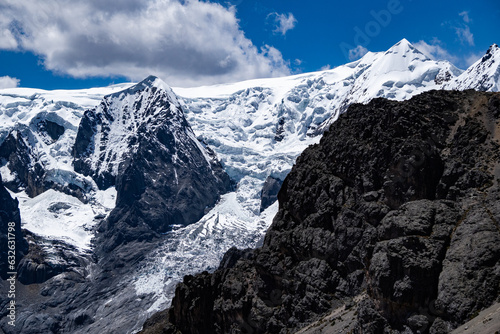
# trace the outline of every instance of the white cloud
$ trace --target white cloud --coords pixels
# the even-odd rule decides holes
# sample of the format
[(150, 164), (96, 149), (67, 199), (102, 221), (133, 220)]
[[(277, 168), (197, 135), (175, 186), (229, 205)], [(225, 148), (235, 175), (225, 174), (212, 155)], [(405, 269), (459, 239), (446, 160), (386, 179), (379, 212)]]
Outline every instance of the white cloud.
[[(240, 28), (234, 7), (227, 8), (218, 4), (197, 0), (122, 0), (118, 3), (111, 0), (90, 0), (86, 1), (70, 0), (47, 0), (42, 2), (27, 0), (4, 0), (0, 5), (0, 49), (15, 49), (32, 52), (42, 57), (46, 69), (80, 78), (92, 76), (124, 76), (132, 80), (140, 80), (150, 74), (157, 75), (172, 85), (187, 86), (236, 81), (253, 78), (286, 75), (290, 73), (288, 64), (277, 49), (268, 46), (258, 49)], [(282, 29), (291, 29), (286, 19)]]
[[(0, 50), (13, 50), (17, 48), (18, 46), (16, 39), (11, 31), (11, 29), (9, 29), (10, 21), (0, 13)], [(0, 9), (2, 8), (0, 4)]]
[(10, 88), (14, 88), (19, 86), (20, 81), (19, 79), (7, 76), (3, 76), (1, 77), (0, 78), (0, 89)]
[(299, 66), (304, 62), (300, 59), (295, 59), (294, 62), (295, 65)]
[(293, 14), (292, 13), (284, 14), (272, 13), (267, 16), (270, 17), (274, 17), (274, 18), (276, 25), (274, 32), (279, 33), (280, 33), (284, 36), (290, 30), (294, 28), (297, 22), (297, 21)]
[(462, 17), (464, 22), (467, 23), (469, 23), (471, 21), (469, 16), (469, 12), (468, 11), (464, 11), (460, 13), (458, 13), (460, 14), (458, 15)]
[(466, 25), (465, 27), (455, 27), (455, 31), (457, 35), (462, 43), (466, 43), (470, 45), (470, 46), (474, 46), (474, 37), (470, 30), (470, 27)]
[(354, 48), (349, 50), (349, 60), (353, 61), (358, 59), (364, 56), (368, 51), (369, 50), (361, 45), (358, 45), (358, 46)]
[(413, 44), (417, 49), (428, 56), (432, 59), (437, 60), (446, 60), (457, 66), (459, 66), (462, 68), (467, 68), (481, 58), (485, 54), (481, 52), (477, 53), (469, 53), (468, 55), (462, 54), (458, 56), (452, 54), (442, 46), (443, 44), (439, 39), (435, 38), (429, 43), (422, 40), (418, 42)]
[(449, 61), (455, 65), (459, 59), (444, 48), (442, 47), (442, 43), (439, 39), (435, 38), (430, 42), (430, 44), (422, 40), (418, 42), (413, 44), (417, 49), (426, 55), (430, 58), (436, 60), (445, 60)]
[(329, 64), (322, 66), (320, 69), (320, 71), (326, 71), (331, 69), (332, 68), (330, 64)]
[(469, 46), (474, 46), (474, 36), (470, 29), (469, 25), (472, 21), (469, 15), (469, 11), (464, 11), (458, 14), (458, 15), (462, 17), (463, 22), (459, 23), (458, 26), (453, 26), (453, 28), (461, 43), (471, 45)]

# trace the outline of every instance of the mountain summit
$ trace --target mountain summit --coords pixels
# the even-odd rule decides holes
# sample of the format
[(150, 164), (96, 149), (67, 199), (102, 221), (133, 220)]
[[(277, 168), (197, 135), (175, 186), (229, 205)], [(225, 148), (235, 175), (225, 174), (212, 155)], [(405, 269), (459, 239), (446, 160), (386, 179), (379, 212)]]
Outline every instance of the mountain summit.
[(129, 158), (136, 151), (138, 142), (144, 134), (153, 131), (166, 121), (188, 128), (176, 96), (168, 85), (158, 78), (151, 76), (141, 82), (125, 90), (106, 96), (96, 108), (86, 111), (78, 130), (73, 152), (75, 158), (74, 163), (75, 171), (93, 177), (100, 189), (105, 189), (115, 184), (115, 178), (123, 172)]

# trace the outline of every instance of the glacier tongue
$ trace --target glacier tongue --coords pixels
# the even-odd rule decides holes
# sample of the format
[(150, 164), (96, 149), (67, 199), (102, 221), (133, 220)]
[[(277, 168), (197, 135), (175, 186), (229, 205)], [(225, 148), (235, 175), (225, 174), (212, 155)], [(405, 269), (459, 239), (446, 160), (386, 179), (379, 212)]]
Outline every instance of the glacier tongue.
[(241, 249), (256, 247), (262, 242), (262, 238), (278, 209), (277, 201), (259, 216), (244, 208), (238, 200), (235, 192), (223, 195), (219, 203), (197, 223), (169, 232), (156, 250), (152, 252), (132, 276), (136, 277), (134, 281), (136, 292), (139, 296), (154, 294), (154, 302), (147, 311), (150, 314), (169, 306), (177, 284), (186, 275), (190, 275), (206, 270), (213, 271), (218, 267), (222, 256), (229, 248), (234, 247)]

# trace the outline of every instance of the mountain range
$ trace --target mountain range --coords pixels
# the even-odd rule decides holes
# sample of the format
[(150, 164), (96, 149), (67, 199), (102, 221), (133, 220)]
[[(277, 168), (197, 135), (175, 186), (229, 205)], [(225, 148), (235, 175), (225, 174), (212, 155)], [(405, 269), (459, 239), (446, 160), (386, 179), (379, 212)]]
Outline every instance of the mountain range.
[(359, 60), (330, 70), (281, 78), (253, 80), (230, 84), (190, 88), (171, 88), (159, 78), (149, 77), (139, 83), (72, 91), (19, 88), (0, 90), (0, 133), (1, 183), (8, 191), (2, 205), (8, 206), (9, 218), (2, 218), (2, 225), (19, 218), (24, 237), (17, 233), (19, 247), (17, 256), (18, 290), (16, 332), (6, 323), (7, 301), (2, 295), (0, 328), (5, 332), (48, 333), (136, 333), (149, 316), (170, 306), (176, 285), (186, 275), (215, 270), (230, 247), (241, 249), (263, 245), (264, 235), (278, 212), (278, 191), (300, 155), (307, 147), (319, 143), (323, 135), (350, 106), (380, 98), (403, 101), (430, 90), (474, 90), (497, 92), (500, 86), (500, 49), (493, 44), (483, 57), (464, 72), (447, 61), (433, 61), (404, 39), (385, 52), (369, 53)]

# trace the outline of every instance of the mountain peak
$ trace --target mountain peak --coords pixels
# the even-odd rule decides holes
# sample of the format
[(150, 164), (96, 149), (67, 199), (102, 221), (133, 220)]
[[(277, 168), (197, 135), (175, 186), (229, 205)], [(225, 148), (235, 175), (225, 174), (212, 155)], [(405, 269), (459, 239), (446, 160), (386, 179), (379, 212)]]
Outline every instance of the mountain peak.
[(392, 46), (389, 50), (411, 50), (416, 48), (405, 38), (404, 38)]
[(400, 45), (414, 46), (405, 38), (401, 39), (396, 45), (402, 44)]
[(165, 89), (170, 89), (170, 86), (167, 84), (162, 80), (156, 76), (152, 75), (150, 75), (142, 81), (137, 84), (137, 86), (150, 87), (155, 87)]
[(450, 89), (454, 89), (458, 90), (473, 89), (481, 91), (491, 91), (495, 92), (500, 91), (500, 50), (497, 44), (493, 44), (486, 52), (484, 56), (469, 67), (469, 68), (445, 88)]
[(120, 97), (124, 94), (129, 95), (133, 95), (137, 93), (149, 90), (153, 90), (153, 89), (165, 92), (168, 97), (168, 100), (178, 106), (178, 100), (175, 94), (169, 85), (159, 78), (153, 75), (150, 75), (143, 80), (125, 90), (109, 95), (109, 97)]
[(492, 44), (486, 52), (486, 54), (482, 57), (481, 62), (485, 62), (489, 60), (491, 58), (495, 56), (493, 55), (500, 54), (500, 49), (497, 44)]
[(405, 38), (404, 38), (390, 48), (386, 53), (387, 54), (398, 54), (404, 56), (408, 54), (412, 54), (420, 56), (417, 58), (422, 58), (422, 60), (427, 60), (431, 59), (429, 58), (420, 51), (412, 44)]

